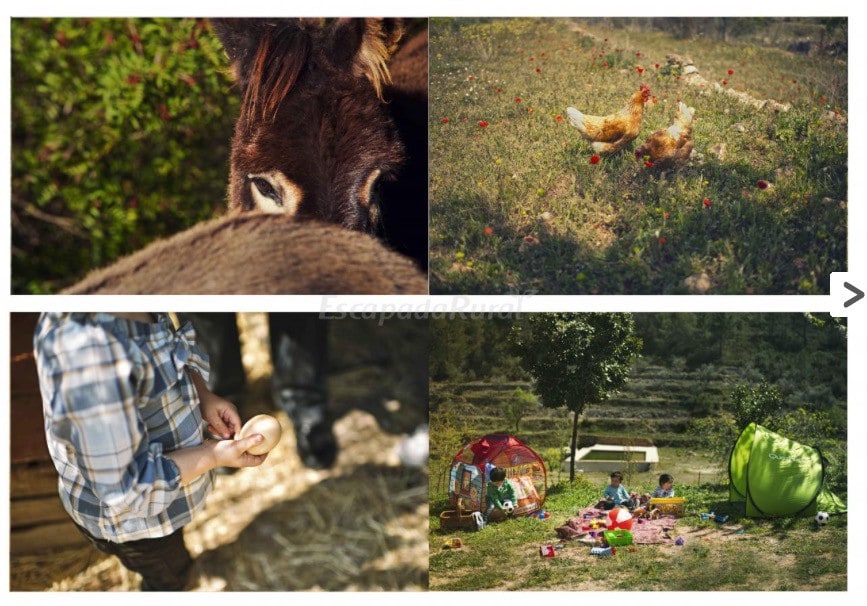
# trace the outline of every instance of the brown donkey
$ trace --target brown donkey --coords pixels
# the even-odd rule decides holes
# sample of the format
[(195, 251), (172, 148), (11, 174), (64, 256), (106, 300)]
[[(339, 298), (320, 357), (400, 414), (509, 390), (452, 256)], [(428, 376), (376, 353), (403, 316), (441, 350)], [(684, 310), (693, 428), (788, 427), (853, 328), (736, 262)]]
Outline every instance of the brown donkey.
[[(419, 87), (416, 64), (415, 82), (406, 77), (393, 84), (389, 64), (406, 29), (402, 19), (212, 19), (212, 25), (230, 59), (243, 102), (233, 138), (228, 196), (230, 209), (259, 210), (338, 224), (348, 229), (374, 234), (424, 267), (427, 260), (427, 141), (426, 137), (427, 81), (427, 34), (423, 32), (423, 54), (416, 35), (394, 59), (418, 64), (423, 55), (424, 83)], [(400, 186), (406, 180), (415, 182), (407, 186)]]
[(411, 260), (388, 249), (371, 236), (347, 231), (337, 226), (316, 222), (302, 222), (286, 216), (257, 212), (235, 214), (199, 224), (173, 237), (155, 242), (106, 268), (92, 272), (80, 282), (65, 290), (65, 294), (427, 294), (427, 278)]

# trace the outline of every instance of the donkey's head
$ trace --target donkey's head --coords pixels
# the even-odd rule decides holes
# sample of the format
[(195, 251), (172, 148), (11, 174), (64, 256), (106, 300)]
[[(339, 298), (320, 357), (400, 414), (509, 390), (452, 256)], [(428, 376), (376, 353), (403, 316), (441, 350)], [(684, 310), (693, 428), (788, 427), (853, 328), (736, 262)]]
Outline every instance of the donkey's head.
[(404, 150), (382, 97), (383, 87), (390, 82), (387, 62), (403, 32), (400, 20), (376, 19), (339, 19), (329, 23), (312, 19), (215, 19), (212, 24), (231, 61), (234, 75), (242, 95), (242, 105), (233, 140), (228, 198), (230, 208), (245, 210), (258, 209), (333, 222), (355, 230), (376, 232), (379, 224), (378, 184), (391, 178), (403, 162)]

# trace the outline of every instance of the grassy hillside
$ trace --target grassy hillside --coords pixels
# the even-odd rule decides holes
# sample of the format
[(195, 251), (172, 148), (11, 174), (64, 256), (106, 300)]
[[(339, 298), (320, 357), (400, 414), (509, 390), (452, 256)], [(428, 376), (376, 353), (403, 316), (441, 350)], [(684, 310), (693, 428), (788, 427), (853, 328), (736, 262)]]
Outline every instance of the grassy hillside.
[[(430, 191), (431, 195), (431, 290), (436, 293), (524, 293), (627, 294), (650, 293), (827, 294), (829, 273), (846, 269), (847, 90), (845, 62), (822, 56), (809, 57), (771, 48), (698, 39), (678, 40), (659, 32), (601, 28), (601, 21), (513, 20), (432, 20), (431, 29)], [(658, 175), (636, 160), (629, 149), (591, 165), (591, 149), (565, 117), (567, 105), (598, 116), (617, 111), (642, 82), (653, 91), (636, 146), (652, 132), (670, 125), (679, 98), (696, 109), (694, 161), (673, 176)], [(702, 89), (688, 85), (665, 60), (672, 52), (691, 59), (709, 85)], [(714, 83), (763, 99), (773, 99), (790, 107), (785, 113), (755, 107), (714, 89)]]

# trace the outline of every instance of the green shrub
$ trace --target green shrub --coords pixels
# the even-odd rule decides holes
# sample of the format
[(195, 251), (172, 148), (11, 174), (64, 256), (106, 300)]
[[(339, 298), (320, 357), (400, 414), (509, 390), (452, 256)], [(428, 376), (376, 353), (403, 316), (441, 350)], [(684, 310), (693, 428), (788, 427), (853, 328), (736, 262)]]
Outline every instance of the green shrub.
[(11, 27), (12, 95), (12, 143), (13, 293), (53, 292), (75, 281), (89, 270), (138, 249), (153, 239), (181, 230), (223, 208), (228, 174), (228, 147), (238, 106), (221, 46), (205, 20), (188, 19), (12, 19)]

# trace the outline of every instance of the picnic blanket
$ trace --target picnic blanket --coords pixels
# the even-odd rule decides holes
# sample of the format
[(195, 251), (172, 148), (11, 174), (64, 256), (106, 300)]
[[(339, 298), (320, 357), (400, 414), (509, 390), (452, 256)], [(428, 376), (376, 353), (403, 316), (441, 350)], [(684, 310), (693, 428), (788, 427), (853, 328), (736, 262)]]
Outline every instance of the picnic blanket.
[[(658, 544), (673, 543), (676, 537), (673, 531), (678, 519), (673, 516), (667, 515), (654, 520), (639, 518), (635, 519), (631, 530), (634, 544)], [(576, 539), (588, 533), (581, 529), (596, 518), (608, 522), (608, 511), (591, 507), (582, 508), (576, 516), (569, 520), (563, 525), (554, 529), (558, 537), (565, 539)]]

